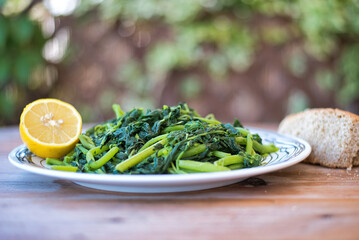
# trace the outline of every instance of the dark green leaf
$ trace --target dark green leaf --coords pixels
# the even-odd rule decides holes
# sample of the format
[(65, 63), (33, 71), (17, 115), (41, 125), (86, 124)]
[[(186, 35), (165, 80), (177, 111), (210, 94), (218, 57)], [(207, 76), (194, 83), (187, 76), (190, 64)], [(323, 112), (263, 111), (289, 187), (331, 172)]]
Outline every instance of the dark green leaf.
[(23, 45), (29, 42), (33, 36), (34, 30), (34, 23), (27, 18), (29, 17), (23, 16), (17, 16), (19, 17), (12, 18), (11, 21), (11, 35), (14, 41), (16, 41), (18, 44)]
[(0, 58), (0, 85), (4, 83), (10, 78), (11, 68), (11, 63), (9, 58), (3, 57), (4, 58)]
[[(8, 28), (7, 21), (4, 17), (0, 15), (0, 54), (3, 51), (6, 45), (6, 41), (8, 33)], [(1, 9), (1, 5), (0, 7)]]
[(14, 71), (13, 73), (16, 79), (16, 80), (20, 85), (25, 86), (27, 85), (30, 75), (31, 71), (31, 64), (26, 57), (27, 56), (19, 56), (15, 61)]

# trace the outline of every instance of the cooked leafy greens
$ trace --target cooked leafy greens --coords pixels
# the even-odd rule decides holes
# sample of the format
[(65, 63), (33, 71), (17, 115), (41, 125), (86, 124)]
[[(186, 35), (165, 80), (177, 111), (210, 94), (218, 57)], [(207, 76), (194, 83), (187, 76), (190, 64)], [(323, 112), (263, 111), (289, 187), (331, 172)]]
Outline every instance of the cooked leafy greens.
[(233, 125), (228, 123), (224, 124), (215, 119), (213, 115), (202, 117), (194, 110), (188, 107), (186, 102), (172, 107), (164, 106), (160, 109), (146, 110), (136, 108), (124, 113), (119, 105), (113, 105), (113, 109), (116, 115), (114, 119), (94, 126), (79, 137), (79, 142), (73, 150), (62, 159), (46, 159), (47, 164), (52, 165), (52, 169), (61, 170), (105, 174), (173, 174), (207, 172), (225, 171), (259, 166), (265, 156), (278, 150), (273, 144), (263, 145), (259, 135), (253, 134), (243, 127), (239, 121), (235, 120)]

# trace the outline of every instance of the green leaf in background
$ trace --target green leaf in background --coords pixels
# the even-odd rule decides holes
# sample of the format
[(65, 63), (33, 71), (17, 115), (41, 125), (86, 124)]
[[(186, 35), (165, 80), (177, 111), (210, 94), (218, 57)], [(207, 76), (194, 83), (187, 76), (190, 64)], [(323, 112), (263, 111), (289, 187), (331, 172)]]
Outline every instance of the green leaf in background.
[(83, 122), (93, 122), (98, 121), (99, 116), (100, 114), (98, 113), (99, 109), (97, 108), (94, 109), (92, 105), (86, 104), (82, 104), (77, 107), (77, 108), (82, 118)]
[(352, 2), (354, 3), (352, 4), (343, 4), (343, 9), (344, 9), (342, 13), (344, 16), (346, 20), (346, 24), (348, 24), (348, 27), (347, 32), (352, 32), (358, 34), (359, 34), (359, 23), (358, 19), (359, 11), (359, 1), (357, 0), (356, 0)]
[(253, 49), (249, 47), (244, 47), (238, 44), (239, 45), (229, 45), (226, 49), (225, 47), (224, 52), (228, 59), (230, 65), (233, 70), (240, 72), (244, 71), (250, 67), (253, 61)]
[(281, 26), (277, 25), (279, 26), (265, 26), (261, 29), (262, 35), (263, 38), (265, 42), (270, 44), (273, 45), (280, 45), (285, 43), (289, 41), (290, 37), (288, 33), (288, 31), (285, 27)]
[(129, 82), (135, 79), (138, 79), (142, 77), (142, 71), (141, 67), (137, 61), (136, 61), (131, 60), (121, 65), (118, 72), (117, 80), (122, 83)]
[(8, 33), (8, 31), (7, 20), (3, 17), (0, 14), (0, 53), (3, 52), (6, 45), (6, 41)]
[(346, 21), (342, 12), (343, 1), (298, 1), (297, 5), (300, 10), (299, 24), (307, 38), (307, 48), (313, 55), (319, 59), (323, 59), (329, 55), (335, 49), (337, 44), (337, 39), (333, 36), (337, 33), (342, 33), (345, 29)]
[(208, 63), (209, 70), (211, 75), (216, 79), (220, 79), (224, 81), (225, 81), (227, 76), (226, 75), (228, 71), (229, 64), (227, 59), (225, 56), (218, 54), (214, 54), (213, 56), (209, 58)]
[(3, 7), (7, 0), (0, 0), (0, 9)]
[(2, 2), (4, 2), (2, 7), (1, 10), (3, 15), (4, 13), (4, 16), (12, 16), (19, 15), (29, 6), (32, 1), (33, 0), (4, 0), (2, 1), (0, 0)]
[(167, 21), (172, 22), (177, 22), (188, 21), (196, 17), (197, 13), (201, 10), (201, 6), (199, 2), (200, 1), (186, 0), (176, 1), (172, 1), (171, 6), (168, 5), (170, 4), (166, 4), (167, 0), (162, 0), (162, 3), (163, 7), (167, 7), (168, 11), (162, 11), (165, 15)]
[(295, 90), (290, 93), (290, 94), (287, 105), (287, 112), (288, 114), (292, 113), (296, 113), (304, 110), (310, 106), (309, 100), (308, 97), (303, 91), (299, 90)]
[[(103, 18), (108, 20), (117, 19), (118, 17), (122, 12), (124, 7), (122, 3), (117, 0), (107, 0), (102, 2), (104, 3), (102, 4), (100, 4), (100, 8), (101, 12)], [(96, 1), (92, 1), (86, 0), (87, 1), (82, 1), (80, 7), (80, 12), (81, 12), (85, 11), (81, 9), (83, 5), (88, 4), (86, 5), (92, 4)], [(88, 6), (84, 6), (84, 8), (90, 9), (90, 7)]]
[(42, 61), (41, 57), (36, 49), (24, 49), (18, 56), (15, 60), (14, 71), (14, 75), (16, 79), (17, 82), (22, 86), (26, 86), (28, 83), (31, 74), (34, 69), (35, 71), (35, 67), (39, 65)]
[(181, 95), (186, 99), (199, 97), (203, 87), (202, 88), (202, 84), (198, 76), (192, 75), (185, 78), (181, 81), (180, 88)]
[(18, 84), (22, 86), (26, 86), (30, 76), (31, 70), (31, 62), (29, 62), (29, 60), (26, 55), (20, 55), (19, 57), (15, 59), (15, 62), (13, 74), (15, 77)]
[(130, 92), (127, 93), (122, 95), (121, 98), (120, 103), (121, 101), (121, 106), (123, 106), (122, 110), (124, 111), (128, 111), (133, 108), (140, 108), (147, 109), (151, 109), (155, 107), (155, 103), (153, 98), (151, 97), (140, 97), (137, 95)]
[[(124, 85), (124, 86), (140, 95), (144, 93), (149, 86), (151, 82), (148, 81), (148, 79), (143, 72), (143, 71), (139, 62), (132, 60), (129, 61), (121, 65), (117, 71), (116, 79), (119, 84)], [(113, 105), (111, 104), (108, 106), (110, 107)]]
[(298, 50), (293, 50), (289, 58), (289, 60), (287, 63), (289, 69), (292, 74), (298, 77), (302, 76), (306, 71), (307, 69), (307, 59), (304, 53)]
[(359, 61), (359, 44), (354, 44), (349, 46), (344, 50), (340, 59), (340, 71), (344, 77), (344, 83), (345, 81), (344, 87), (340, 90), (339, 95), (339, 99), (342, 104), (347, 104), (354, 100), (358, 96), (359, 92), (359, 69), (358, 65)]
[(32, 46), (37, 49), (36, 50), (39, 56), (40, 55), (42, 54), (42, 49), (48, 39), (44, 37), (43, 32), (40, 25), (38, 24), (36, 24), (32, 27), (34, 27), (33, 36), (31, 40)]
[(26, 16), (17, 16), (17, 17), (11, 19), (11, 33), (12, 39), (18, 43), (18, 44), (23, 45), (29, 42), (33, 36), (34, 30), (34, 23), (29, 20)]
[(333, 72), (334, 71), (326, 70), (321, 70), (317, 71), (314, 78), (319, 87), (324, 91), (330, 91), (336, 89), (338, 86), (338, 79)]
[(116, 90), (112, 88), (106, 88), (101, 92), (100, 101), (100, 109), (103, 111), (108, 111), (112, 109), (112, 105), (115, 101), (116, 103)]
[(344, 105), (348, 104), (354, 99), (357, 97), (359, 89), (359, 81), (351, 81), (344, 85), (344, 87), (340, 89), (339, 94), (339, 99), (340, 103)]
[(155, 75), (155, 77), (162, 78), (172, 69), (177, 65), (178, 61), (178, 50), (175, 45), (174, 45), (170, 43), (160, 43), (154, 47), (148, 54), (146, 57), (146, 63), (149, 72)]
[(5, 83), (10, 79), (11, 75), (11, 63), (10, 58), (5, 57), (1, 57), (3, 58), (0, 58), (0, 86)]
[(5, 91), (0, 91), (0, 112), (3, 114), (0, 114), (0, 123), (11, 119), (13, 118), (15, 110), (15, 104), (16, 98), (13, 97), (12, 94), (9, 93), (10, 89), (8, 88), (9, 89), (5, 89)]

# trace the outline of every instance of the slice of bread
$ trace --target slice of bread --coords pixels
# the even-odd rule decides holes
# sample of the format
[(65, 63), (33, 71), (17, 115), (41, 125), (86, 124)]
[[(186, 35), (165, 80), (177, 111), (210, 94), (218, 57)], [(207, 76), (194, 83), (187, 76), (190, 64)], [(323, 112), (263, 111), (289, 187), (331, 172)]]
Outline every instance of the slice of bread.
[(359, 116), (352, 113), (337, 109), (323, 108), (311, 109), (295, 114), (289, 115), (283, 119), (279, 126), (278, 132), (299, 137), (305, 139), (312, 147), (312, 152), (305, 162), (308, 162), (334, 168), (351, 168), (352, 166), (359, 165)]

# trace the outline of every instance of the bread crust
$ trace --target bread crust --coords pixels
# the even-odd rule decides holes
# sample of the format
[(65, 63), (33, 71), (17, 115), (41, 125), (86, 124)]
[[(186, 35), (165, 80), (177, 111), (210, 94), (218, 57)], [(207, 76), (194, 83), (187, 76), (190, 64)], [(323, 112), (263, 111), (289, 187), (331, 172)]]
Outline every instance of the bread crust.
[(308, 141), (312, 147), (312, 152), (305, 161), (306, 162), (312, 163), (334, 168), (349, 168), (353, 166), (359, 165), (359, 116), (349, 112), (338, 109), (326, 108), (313, 108), (294, 114), (289, 115), (283, 119), (278, 128), (278, 132), (296, 136), (304, 139)]

